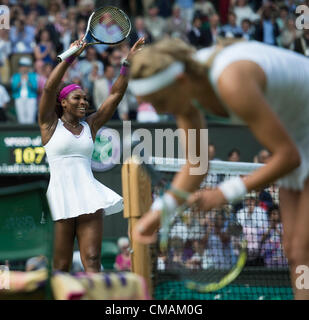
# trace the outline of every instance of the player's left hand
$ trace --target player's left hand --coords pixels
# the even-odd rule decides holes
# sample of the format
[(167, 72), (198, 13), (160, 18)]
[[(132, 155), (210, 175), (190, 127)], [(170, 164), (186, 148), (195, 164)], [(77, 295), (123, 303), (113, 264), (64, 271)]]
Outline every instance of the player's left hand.
[(145, 39), (144, 37), (139, 39), (138, 39), (135, 44), (134, 44), (130, 50), (130, 51), (127, 57), (127, 60), (130, 61), (130, 60), (136, 52), (137, 52), (142, 49), (142, 48), (145, 43)]
[(216, 208), (220, 207), (224, 204), (226, 203), (226, 198), (225, 200), (223, 193), (219, 190), (221, 189), (215, 188), (217, 189), (207, 190), (199, 190), (192, 194), (188, 200), (189, 201), (187, 201), (190, 206), (196, 206), (200, 209), (206, 211), (208, 211), (214, 208)]

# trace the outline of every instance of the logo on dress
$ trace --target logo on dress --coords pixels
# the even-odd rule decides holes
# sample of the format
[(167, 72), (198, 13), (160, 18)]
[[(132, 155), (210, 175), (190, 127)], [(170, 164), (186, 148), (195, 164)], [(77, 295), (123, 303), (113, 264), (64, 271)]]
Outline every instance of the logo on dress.
[(92, 170), (100, 172), (106, 171), (112, 169), (115, 165), (120, 163), (121, 149), (121, 143), (118, 131), (106, 127), (102, 127), (97, 133), (94, 144), (94, 151), (93, 151), (91, 164)]

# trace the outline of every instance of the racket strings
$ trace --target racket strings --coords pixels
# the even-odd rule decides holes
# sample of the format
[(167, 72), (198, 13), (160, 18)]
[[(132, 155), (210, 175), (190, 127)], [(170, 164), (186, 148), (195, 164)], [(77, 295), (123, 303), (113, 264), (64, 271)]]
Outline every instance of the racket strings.
[(91, 20), (90, 25), (90, 30), (94, 37), (103, 42), (115, 42), (120, 41), (127, 37), (127, 36), (130, 31), (131, 27), (130, 22), (121, 11), (115, 8), (105, 8), (96, 12)]

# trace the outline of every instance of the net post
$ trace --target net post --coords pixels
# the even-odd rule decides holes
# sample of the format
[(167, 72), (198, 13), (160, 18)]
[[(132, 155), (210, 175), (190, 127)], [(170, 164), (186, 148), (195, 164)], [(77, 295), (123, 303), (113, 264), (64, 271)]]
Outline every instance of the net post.
[(132, 237), (133, 230), (139, 219), (150, 207), (152, 202), (151, 187), (151, 181), (139, 162), (137, 158), (130, 158), (123, 163), (122, 170), (122, 188), (124, 203), (124, 218), (128, 219), (128, 233), (130, 240), (132, 252), (131, 253), (131, 271), (141, 276), (145, 279), (150, 295), (152, 295), (151, 266), (150, 250), (148, 245), (143, 245), (135, 241)]

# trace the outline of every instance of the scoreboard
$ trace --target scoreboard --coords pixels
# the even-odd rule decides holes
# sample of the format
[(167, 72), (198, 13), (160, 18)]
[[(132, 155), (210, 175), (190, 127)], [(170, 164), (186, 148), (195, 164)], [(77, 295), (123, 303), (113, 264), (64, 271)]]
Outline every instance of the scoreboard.
[(49, 168), (44, 148), (43, 148), (39, 131), (14, 131), (10, 132), (0, 131), (0, 174), (6, 175), (7, 174), (49, 174)]

